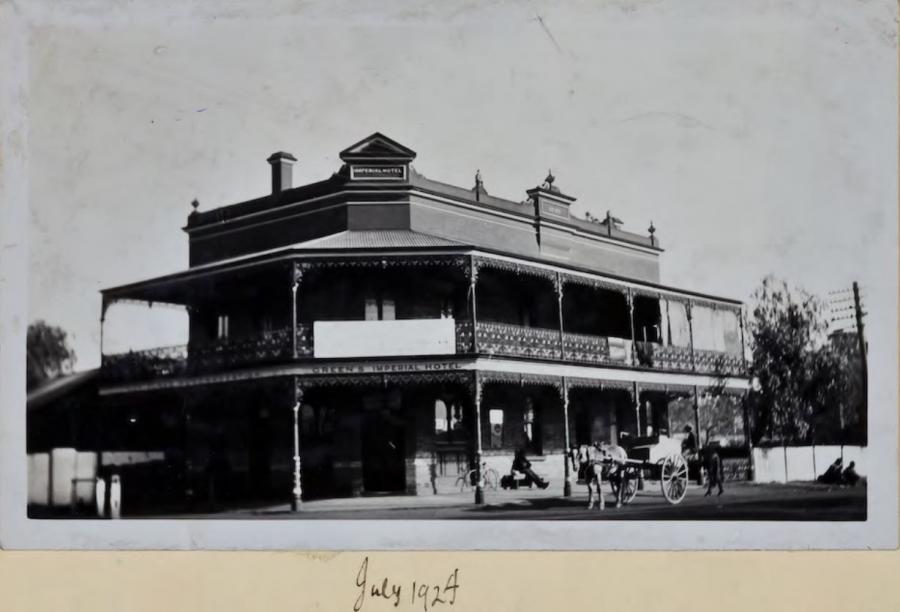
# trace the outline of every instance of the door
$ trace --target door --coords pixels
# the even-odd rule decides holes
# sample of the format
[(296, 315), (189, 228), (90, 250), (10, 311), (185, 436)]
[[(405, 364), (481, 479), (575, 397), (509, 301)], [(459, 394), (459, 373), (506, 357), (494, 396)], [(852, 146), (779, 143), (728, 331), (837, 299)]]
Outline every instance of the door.
[(406, 487), (405, 476), (405, 450), (404, 446), (405, 424), (400, 411), (382, 407), (366, 413), (362, 435), (363, 467), (363, 482), (365, 490), (369, 492), (395, 492), (404, 491)]

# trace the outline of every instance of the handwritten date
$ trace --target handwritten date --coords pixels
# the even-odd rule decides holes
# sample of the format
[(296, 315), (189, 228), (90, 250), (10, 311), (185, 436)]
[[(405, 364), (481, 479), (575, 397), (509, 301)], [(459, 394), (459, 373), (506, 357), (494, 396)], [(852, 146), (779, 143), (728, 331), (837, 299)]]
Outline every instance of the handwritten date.
[(402, 602), (407, 602), (412, 606), (421, 605), (424, 612), (443, 604), (451, 606), (455, 603), (459, 586), (458, 577), (459, 571), (456, 567), (449, 575), (444, 584), (422, 583), (414, 580), (409, 583), (391, 580), (387, 577), (370, 579), (369, 572), (369, 558), (365, 557), (357, 574), (355, 584), (358, 590), (358, 594), (353, 607), (353, 612), (360, 612), (368, 600), (385, 601), (398, 608)]

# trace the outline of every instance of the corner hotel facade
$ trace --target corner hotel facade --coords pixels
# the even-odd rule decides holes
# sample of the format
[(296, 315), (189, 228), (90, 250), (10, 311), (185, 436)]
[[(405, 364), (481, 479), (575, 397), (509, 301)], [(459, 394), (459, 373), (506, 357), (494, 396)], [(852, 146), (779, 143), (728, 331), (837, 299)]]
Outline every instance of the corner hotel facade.
[[(128, 443), (163, 452), (175, 497), (189, 502), (205, 497), (210, 472), (225, 473), (216, 491), (219, 499), (288, 501), (376, 493), (439, 494), (452, 490), (457, 474), (484, 462), (505, 474), (520, 447), (559, 491), (569, 494), (572, 478), (564, 454), (572, 445), (674, 434), (688, 423), (698, 428), (705, 392), (714, 386), (738, 397), (747, 389), (741, 302), (664, 286), (659, 277), (660, 246), (651, 223), (648, 236), (622, 230), (618, 219), (581, 220), (569, 213), (574, 198), (562, 192), (551, 174), (520, 203), (490, 195), (477, 174), (473, 188), (454, 187), (422, 176), (411, 165), (417, 153), (377, 132), (342, 151), (343, 165), (327, 180), (296, 187), (291, 183), (292, 155), (271, 155), (272, 191), (261, 198), (188, 215), (189, 267), (182, 272), (103, 290), (101, 323), (118, 302), (165, 303), (185, 308), (190, 321), (186, 345), (102, 355), (100, 391), (105, 431), (100, 444), (105, 449)], [(486, 495), (478, 486), (476, 502)]]

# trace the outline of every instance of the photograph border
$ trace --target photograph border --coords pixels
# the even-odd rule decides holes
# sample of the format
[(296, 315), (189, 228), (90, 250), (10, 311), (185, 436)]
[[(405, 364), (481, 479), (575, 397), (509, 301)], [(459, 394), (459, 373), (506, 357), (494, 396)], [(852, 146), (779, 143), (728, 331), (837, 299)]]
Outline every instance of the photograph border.
[[(491, 521), (459, 520), (444, 521), (346, 520), (176, 520), (132, 519), (117, 521), (28, 519), (26, 515), (25, 414), (25, 332), (27, 325), (29, 168), (28, 135), (28, 44), (30, 27), (48, 22), (58, 24), (68, 18), (75, 24), (118, 17), (67, 9), (66, 16), (51, 16), (47, 7), (32, 10), (20, 4), (0, 4), (0, 138), (0, 343), (0, 532), (0, 547), (26, 549), (72, 549), (425, 550), (794, 550), (895, 549), (898, 543), (897, 414), (894, 410), (869, 421), (869, 450), (873, 465), (880, 465), (878, 477), (868, 480), (867, 520), (863, 522), (700, 521)], [(892, 329), (890, 334), (872, 334), (870, 354), (876, 357), (893, 356), (891, 361), (871, 370), (870, 405), (897, 405), (897, 383), (887, 372), (896, 372), (897, 350), (896, 294), (887, 314), (873, 305), (871, 328)], [(187, 24), (192, 18), (185, 11), (162, 7), (157, 16)]]

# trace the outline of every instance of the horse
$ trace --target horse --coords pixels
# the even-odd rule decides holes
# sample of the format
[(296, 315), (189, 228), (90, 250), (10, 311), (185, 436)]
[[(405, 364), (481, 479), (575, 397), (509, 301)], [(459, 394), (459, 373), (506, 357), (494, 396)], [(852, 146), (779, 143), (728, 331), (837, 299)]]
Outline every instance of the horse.
[(595, 505), (594, 496), (595, 489), (599, 510), (605, 510), (605, 501), (601, 491), (604, 478), (608, 480), (612, 489), (616, 496), (616, 508), (622, 507), (625, 475), (625, 467), (627, 460), (627, 453), (623, 447), (604, 443), (595, 445), (583, 445), (578, 448), (577, 457), (579, 474), (583, 474), (589, 491), (588, 509), (592, 509)]

